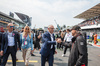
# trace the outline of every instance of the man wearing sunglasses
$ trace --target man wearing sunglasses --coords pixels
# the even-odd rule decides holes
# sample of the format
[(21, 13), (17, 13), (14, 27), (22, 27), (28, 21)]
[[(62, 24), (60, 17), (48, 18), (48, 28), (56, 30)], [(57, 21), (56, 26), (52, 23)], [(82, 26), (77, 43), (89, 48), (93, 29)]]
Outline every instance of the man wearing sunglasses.
[[(2, 37), (2, 45), (1, 45), (1, 56), (3, 56), (3, 62), (1, 63), (1, 66), (5, 66), (7, 62), (9, 54), (11, 54), (11, 57), (12, 57), (13, 66), (16, 66), (16, 51), (17, 51), (17, 49), (20, 49), (20, 46), (21, 44), (20, 44), (20, 37), (19, 36), (18, 33), (12, 30), (14, 29), (14, 25), (12, 23), (9, 23), (7, 27), (8, 28), (8, 31), (7, 32), (3, 34), (3, 37)], [(17, 44), (17, 42), (19, 43)], [(18, 46), (17, 46), (18, 45)], [(19, 47), (19, 48), (18, 47)]]

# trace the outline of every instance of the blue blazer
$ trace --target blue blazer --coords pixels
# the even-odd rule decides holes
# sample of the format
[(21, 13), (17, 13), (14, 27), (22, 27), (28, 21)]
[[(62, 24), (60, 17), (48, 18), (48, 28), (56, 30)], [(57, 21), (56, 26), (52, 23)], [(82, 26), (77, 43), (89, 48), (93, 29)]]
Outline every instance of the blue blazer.
[[(6, 32), (4, 33), (3, 34), (2, 38), (1, 51), (3, 51), (5, 55), (6, 52), (8, 47), (8, 33)], [(15, 49), (15, 53), (16, 52), (18, 47), (20, 48), (18, 49), (21, 49), (20, 38), (20, 37), (19, 33), (14, 31), (13, 33), (14, 35)], [(18, 45), (17, 43), (18, 41)]]
[(48, 56), (51, 52), (51, 45), (53, 45), (52, 51), (53, 49), (53, 55), (55, 52), (55, 47), (56, 43), (54, 33), (53, 36), (54, 41), (51, 41), (51, 37), (49, 32), (45, 32), (43, 35), (42, 40), (43, 43), (41, 49), (40, 54), (44, 56)]

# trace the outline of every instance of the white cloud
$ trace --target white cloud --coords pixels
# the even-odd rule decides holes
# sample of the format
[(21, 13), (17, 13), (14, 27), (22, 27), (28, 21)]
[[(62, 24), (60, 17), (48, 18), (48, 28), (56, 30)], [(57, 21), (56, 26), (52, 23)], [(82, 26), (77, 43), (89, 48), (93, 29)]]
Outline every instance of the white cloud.
[[(19, 12), (30, 16), (31, 18), (32, 16), (32, 27), (34, 27), (35, 23), (37, 28), (47, 26), (50, 24), (53, 24), (56, 28), (56, 25), (54, 21), (54, 19), (56, 19), (58, 24), (62, 25), (65, 24), (68, 26), (69, 25), (74, 25), (80, 22), (81, 21), (83, 20), (74, 19), (73, 17), (77, 15), (86, 10), (95, 5), (99, 2), (98, 0), (92, 1), (94, 0), (90, 1), (92, 0), (48, 0), (50, 1), (44, 0), (8, 0), (10, 1), (6, 0), (0, 0), (0, 7), (1, 11), (8, 14), (10, 12), (8, 11), (15, 12)], [(16, 16), (14, 17), (18, 19), (18, 17)]]

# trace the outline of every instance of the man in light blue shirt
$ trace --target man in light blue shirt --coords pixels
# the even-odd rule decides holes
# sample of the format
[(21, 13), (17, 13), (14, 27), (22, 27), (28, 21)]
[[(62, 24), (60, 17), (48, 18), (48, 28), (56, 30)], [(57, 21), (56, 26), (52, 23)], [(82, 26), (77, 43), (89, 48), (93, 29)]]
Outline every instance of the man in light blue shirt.
[(14, 46), (15, 45), (14, 41), (14, 37), (11, 31), (11, 33), (9, 32), (8, 32), (8, 46)]
[[(20, 37), (18, 33), (14, 31), (13, 32), (14, 27), (12, 23), (9, 23), (7, 27), (8, 29), (8, 31), (7, 32), (3, 34), (2, 40), (1, 51), (1, 56), (3, 56), (3, 63), (2, 61), (1, 66), (5, 66), (7, 62), (9, 54), (11, 54), (13, 65), (14, 66), (16, 66), (16, 55), (17, 49), (21, 49), (20, 45), (21, 47), (20, 41)], [(18, 43), (18, 44), (17, 45), (17, 43)]]

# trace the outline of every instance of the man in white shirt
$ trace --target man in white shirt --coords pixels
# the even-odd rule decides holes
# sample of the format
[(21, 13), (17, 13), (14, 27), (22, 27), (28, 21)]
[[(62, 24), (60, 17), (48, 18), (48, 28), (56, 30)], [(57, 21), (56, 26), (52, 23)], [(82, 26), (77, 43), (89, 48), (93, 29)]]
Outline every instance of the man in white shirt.
[(41, 56), (41, 66), (45, 66), (46, 59), (47, 61), (48, 59), (49, 66), (53, 66), (54, 57), (55, 51), (55, 46), (57, 43), (61, 43), (61, 39), (55, 40), (55, 37), (53, 31), (54, 33), (54, 26), (53, 25), (49, 25), (48, 28), (48, 32), (46, 32), (43, 34), (42, 41), (43, 42), (42, 47), (40, 52)]

